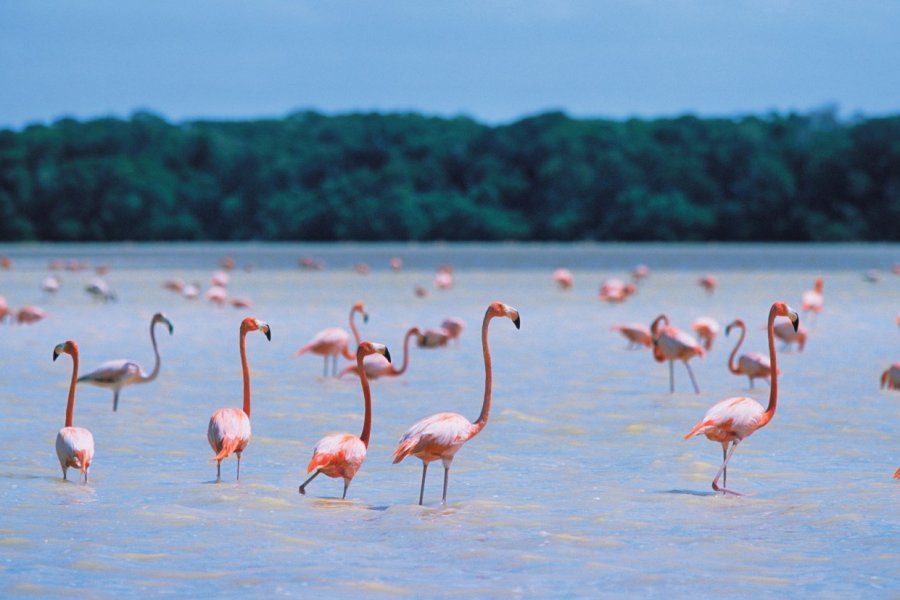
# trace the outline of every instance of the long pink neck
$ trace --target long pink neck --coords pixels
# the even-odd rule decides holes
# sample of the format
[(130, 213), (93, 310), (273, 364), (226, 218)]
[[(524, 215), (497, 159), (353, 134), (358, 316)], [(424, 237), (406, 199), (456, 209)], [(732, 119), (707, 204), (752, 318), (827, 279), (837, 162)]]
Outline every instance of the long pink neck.
[(358, 353), (357, 358), (357, 366), (360, 377), (361, 384), (364, 397), (364, 404), (365, 408), (363, 428), (359, 438), (367, 449), (369, 443), (371, 428), (371, 394), (369, 382), (363, 363), (364, 354)]
[(409, 354), (408, 350), (410, 338), (414, 334), (415, 330), (411, 328), (406, 334), (404, 339), (403, 354), (403, 360), (400, 369), (393, 369), (395, 375), (400, 375), (404, 373), (408, 366)]
[(251, 410), (250, 379), (249, 367), (246, 352), (246, 347), (245, 342), (247, 330), (241, 327), (240, 336), (240, 351), (243, 379), (243, 411), (249, 418)]
[(155, 362), (153, 370), (149, 375), (140, 377), (141, 381), (148, 382), (153, 381), (158, 375), (160, 370), (161, 364), (160, 356), (155, 335), (155, 326), (159, 321), (152, 321), (150, 327), (151, 340), (155, 357)]
[(728, 364), (728, 368), (731, 373), (740, 374), (736, 364), (734, 362), (735, 357), (746, 335), (746, 328), (744, 322), (741, 320), (737, 320), (734, 325), (736, 327), (740, 327), (741, 333), (739, 338), (729, 357)]
[(359, 310), (355, 307), (351, 310), (349, 318), (350, 327), (356, 342), (357, 348), (361, 341), (361, 339), (357, 329), (355, 325), (354, 318), (354, 314)]
[(73, 361), (73, 367), (67, 403), (65, 427), (73, 427), (75, 392), (79, 363), (79, 357), (77, 347), (71, 354)]
[(664, 321), (664, 325), (669, 325), (669, 318), (663, 314), (657, 317), (652, 323), (650, 329), (653, 342), (653, 348), (652, 350), (654, 358), (657, 362), (663, 362), (667, 359), (658, 346), (658, 329), (660, 321)]
[(475, 428), (473, 435), (478, 432), (486, 425), (490, 413), (492, 393), (492, 368), (491, 357), (488, 340), (488, 326), (493, 314), (488, 309), (484, 318), (481, 332), (485, 372), (485, 386), (483, 404), (481, 412), (478, 418), (473, 424)]
[(770, 310), (768, 321), (768, 336), (769, 354), (771, 370), (771, 381), (769, 401), (765, 414), (765, 422), (768, 422), (774, 415), (777, 405), (777, 396), (778, 372), (774, 336), (774, 322), (776, 315), (774, 305)]

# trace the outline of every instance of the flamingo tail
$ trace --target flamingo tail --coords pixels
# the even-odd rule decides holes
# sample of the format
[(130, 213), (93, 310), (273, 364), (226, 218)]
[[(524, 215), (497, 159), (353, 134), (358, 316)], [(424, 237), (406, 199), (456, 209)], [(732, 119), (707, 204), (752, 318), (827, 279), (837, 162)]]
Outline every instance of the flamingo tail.
[(712, 419), (706, 419), (708, 420), (703, 420), (696, 424), (692, 430), (684, 436), (684, 440), (688, 439), (703, 432), (703, 430), (715, 423)]
[(232, 438), (225, 438), (221, 443), (221, 450), (210, 460), (221, 460), (228, 457), (232, 453), (233, 453), (239, 444), (239, 440)]

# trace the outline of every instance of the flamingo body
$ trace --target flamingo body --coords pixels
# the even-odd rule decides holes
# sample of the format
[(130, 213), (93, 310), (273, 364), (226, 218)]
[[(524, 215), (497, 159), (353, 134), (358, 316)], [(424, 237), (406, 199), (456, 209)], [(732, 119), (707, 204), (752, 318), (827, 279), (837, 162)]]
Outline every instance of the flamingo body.
[(821, 277), (816, 278), (813, 290), (808, 290), (804, 291), (801, 297), (801, 310), (805, 312), (821, 313), (824, 304), (823, 289), (823, 278)]
[(774, 336), (783, 341), (785, 345), (785, 349), (789, 348), (792, 344), (796, 343), (798, 347), (798, 351), (802, 352), (805, 346), (808, 334), (806, 328), (801, 325), (796, 331), (790, 322), (782, 322), (774, 325)]
[(560, 289), (567, 290), (571, 288), (573, 284), (573, 275), (568, 269), (562, 268), (558, 268), (552, 273), (552, 278), (558, 285)]
[[(337, 375), (337, 356), (343, 356), (351, 361), (355, 358), (349, 349), (350, 335), (343, 329), (335, 327), (323, 330), (316, 334), (310, 342), (303, 346), (294, 355), (300, 356), (308, 352), (324, 357), (323, 377), (327, 375), (328, 358), (332, 358), (332, 374)], [(363, 316), (363, 321), (367, 322), (368, 316), (362, 303), (356, 303), (351, 309), (349, 319), (352, 332), (357, 344), (361, 343), (360, 338), (353, 319), (355, 313), (360, 312)]]
[(634, 284), (625, 282), (620, 279), (614, 278), (604, 281), (601, 285), (599, 293), (599, 298), (608, 302), (616, 303), (623, 302), (631, 295), (635, 293), (637, 288)]
[(627, 339), (629, 343), (627, 347), (630, 349), (635, 348), (639, 349), (641, 346), (650, 347), (652, 344), (652, 336), (650, 331), (646, 326), (635, 323), (632, 324), (618, 325), (611, 326), (610, 329), (614, 331), (618, 331)]
[(892, 365), (882, 373), (881, 380), (881, 387), (889, 389), (900, 389), (900, 362), (899, 362)]
[(69, 467), (79, 469), (86, 484), (88, 473), (94, 454), (94, 442), (91, 432), (84, 428), (71, 426), (61, 428), (57, 435), (55, 445), (56, 452), (63, 474), (63, 479), (67, 479), (67, 471)]
[(726, 327), (726, 336), (730, 333), (731, 329), (737, 327), (741, 329), (741, 334), (736, 344), (729, 357), (728, 368), (731, 373), (738, 375), (746, 375), (749, 379), (751, 389), (756, 378), (767, 379), (771, 376), (771, 364), (769, 358), (762, 354), (755, 352), (751, 352), (742, 354), (735, 365), (734, 358), (743, 342), (746, 334), (746, 325), (742, 319), (737, 319)]

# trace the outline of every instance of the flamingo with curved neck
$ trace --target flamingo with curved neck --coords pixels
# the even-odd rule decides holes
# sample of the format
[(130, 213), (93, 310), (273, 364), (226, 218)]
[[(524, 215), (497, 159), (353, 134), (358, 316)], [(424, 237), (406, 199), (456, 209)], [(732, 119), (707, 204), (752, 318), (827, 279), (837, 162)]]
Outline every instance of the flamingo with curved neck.
[(465, 442), (474, 437), (486, 426), (490, 413), (492, 397), (492, 368), (491, 355), (488, 342), (488, 326), (493, 317), (504, 316), (512, 320), (518, 330), (520, 326), (520, 318), (517, 310), (501, 302), (493, 302), (487, 309), (483, 321), (481, 334), (485, 373), (484, 397), (481, 412), (474, 423), (470, 422), (462, 415), (449, 412), (439, 413), (418, 421), (405, 433), (393, 455), (395, 465), (411, 454), (420, 459), (423, 464), (419, 503), (423, 503), (424, 487), (428, 464), (434, 460), (441, 459), (444, 467), (444, 477), (442, 502), (446, 503), (449, 469), (455, 455)]
[[(667, 315), (661, 313), (652, 323), (650, 327), (653, 346), (653, 356), (657, 362), (669, 361), (670, 393), (674, 393), (674, 360), (681, 360), (685, 366), (687, 370), (696, 393), (700, 392), (688, 360), (695, 356), (704, 357), (705, 353), (703, 347), (697, 344), (691, 336), (670, 325)], [(660, 330), (660, 322), (665, 322)]]
[[(418, 327), (412, 327), (406, 333), (404, 337), (403, 348), (403, 357), (401, 365), (398, 369), (388, 359), (378, 352), (367, 355), (363, 363), (363, 367), (368, 378), (372, 380), (382, 377), (393, 377), (402, 375), (407, 370), (409, 359), (409, 341), (412, 336), (420, 337), (421, 333)], [(346, 374), (353, 373), (359, 376), (359, 368), (358, 364), (354, 364), (341, 371), (338, 377), (342, 377)]]
[[(344, 329), (334, 327), (323, 330), (316, 334), (313, 339), (297, 351), (294, 356), (298, 356), (310, 352), (324, 357), (323, 378), (328, 376), (328, 358), (332, 357), (332, 375), (337, 375), (337, 356), (342, 355), (349, 360), (355, 360), (355, 354), (348, 349), (350, 336)], [(358, 302), (351, 307), (349, 318), (349, 324), (356, 344), (360, 344), (360, 336), (354, 321), (354, 316), (357, 312), (362, 314), (364, 323), (368, 321), (368, 315), (365, 310), (363, 303)]]
[(746, 375), (749, 379), (751, 389), (754, 389), (754, 378), (768, 379), (771, 374), (771, 364), (768, 358), (761, 354), (754, 352), (742, 354), (736, 364), (734, 361), (736, 355), (745, 338), (746, 332), (746, 327), (745, 322), (739, 318), (726, 326), (726, 336), (728, 336), (733, 328), (740, 328), (741, 332), (737, 342), (729, 357), (727, 366), (730, 372), (736, 375)]
[[(774, 417), (778, 399), (778, 373), (774, 337), (774, 321), (777, 316), (788, 317), (795, 329), (799, 326), (799, 315), (783, 302), (774, 302), (770, 308), (768, 322), (769, 360), (771, 364), (771, 382), (768, 406), (764, 409), (756, 400), (748, 397), (735, 397), (722, 400), (710, 408), (705, 415), (683, 439), (703, 434), (709, 439), (721, 443), (723, 452), (723, 462), (712, 483), (712, 490), (726, 494), (742, 495), (727, 488), (727, 464), (738, 444), (757, 430), (765, 426)], [(722, 488), (718, 486), (719, 478), (724, 476)]]
[(166, 325), (171, 336), (173, 332), (173, 324), (161, 313), (155, 313), (152, 318), (150, 324), (150, 334), (155, 360), (153, 369), (148, 375), (138, 363), (125, 359), (115, 359), (104, 363), (94, 370), (80, 377), (78, 381), (113, 390), (113, 411), (117, 410), (120, 391), (125, 385), (148, 383), (154, 381), (160, 372), (161, 360), (155, 335), (155, 326), (160, 323)]
[(313, 450), (313, 456), (307, 467), (307, 473), (313, 474), (299, 486), (298, 492), (304, 495), (306, 486), (321, 473), (333, 478), (341, 477), (344, 481), (342, 499), (346, 498), (347, 490), (352, 480), (364, 461), (370, 438), (372, 404), (370, 385), (364, 364), (364, 357), (377, 355), (382, 356), (390, 363), (391, 357), (386, 346), (364, 340), (357, 347), (357, 367), (360, 377), (364, 401), (365, 414), (362, 432), (358, 437), (348, 433), (334, 434), (325, 437), (318, 441)]
[(250, 415), (251, 407), (250, 380), (249, 366), (246, 353), (246, 334), (250, 331), (260, 331), (265, 334), (267, 339), (271, 341), (271, 330), (268, 324), (252, 317), (247, 317), (241, 322), (239, 338), (239, 345), (243, 378), (243, 408), (225, 408), (215, 411), (209, 421), (207, 438), (210, 445), (216, 454), (212, 459), (217, 461), (217, 482), (221, 482), (221, 461), (233, 453), (237, 456), (237, 478), (239, 482), (241, 455), (251, 439)]
[(86, 485), (88, 478), (88, 473), (94, 454), (94, 441), (91, 433), (87, 429), (73, 426), (75, 392), (79, 362), (79, 352), (78, 345), (72, 339), (55, 346), (53, 354), (54, 362), (62, 352), (71, 355), (73, 362), (73, 367), (68, 396), (65, 426), (59, 430), (55, 444), (56, 451), (63, 474), (63, 479), (67, 480), (67, 469), (71, 467), (79, 469)]

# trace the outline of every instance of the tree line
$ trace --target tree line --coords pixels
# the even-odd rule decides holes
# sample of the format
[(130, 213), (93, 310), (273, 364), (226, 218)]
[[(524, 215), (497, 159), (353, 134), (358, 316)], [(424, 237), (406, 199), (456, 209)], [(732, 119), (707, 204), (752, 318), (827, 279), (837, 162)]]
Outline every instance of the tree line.
[(583, 119), (552, 111), (494, 127), (465, 117), (440, 118), (411, 113), (326, 115), (305, 110), (278, 120), (172, 122), (148, 112), (134, 113), (130, 118), (70, 119), (0, 131), (0, 238), (4, 241), (282, 240), (305, 241), (360, 240), (586, 240), (609, 241), (674, 240), (807, 241), (898, 240), (900, 226), (900, 116), (840, 120), (831, 109), (802, 114), (772, 114), (731, 118)]

